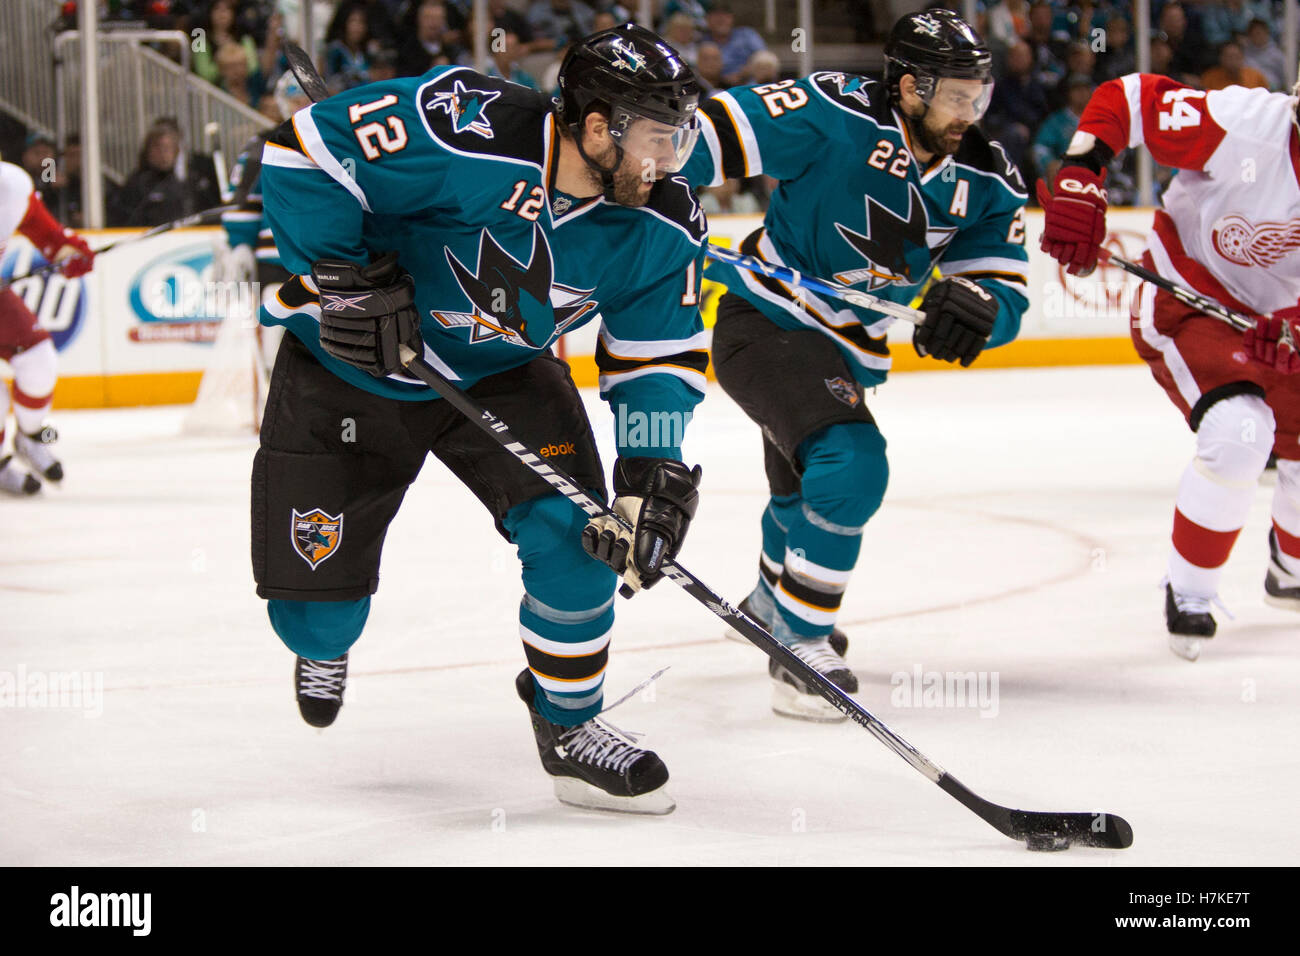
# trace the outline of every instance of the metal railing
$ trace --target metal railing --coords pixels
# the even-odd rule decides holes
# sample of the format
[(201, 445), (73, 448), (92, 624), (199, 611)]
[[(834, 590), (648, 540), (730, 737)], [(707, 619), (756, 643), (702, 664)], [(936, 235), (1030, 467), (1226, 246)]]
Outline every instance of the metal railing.
[(60, 9), (58, 0), (1, 0), (0, 5), (0, 106), (29, 127), (53, 135), (55, 119), (54, 68), (54, 44)]
[[(98, 34), (97, 56), (103, 174), (120, 183), (136, 168), (143, 139), (153, 122), (161, 117), (172, 117), (179, 125), (187, 151), (209, 152), (219, 148), (230, 159), (259, 130), (271, 125), (271, 120), (189, 72), (190, 37), (182, 31), (135, 31)], [(59, 35), (54, 43), (56, 66), (55, 127), (60, 143), (71, 130), (80, 128), (81, 104), (80, 32), (68, 31)], [(180, 51), (179, 64), (146, 44), (176, 44)]]

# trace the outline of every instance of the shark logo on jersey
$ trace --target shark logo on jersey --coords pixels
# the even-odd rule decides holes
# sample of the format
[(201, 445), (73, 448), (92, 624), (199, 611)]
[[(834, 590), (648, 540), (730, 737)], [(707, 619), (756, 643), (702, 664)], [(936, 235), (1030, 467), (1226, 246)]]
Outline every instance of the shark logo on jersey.
[(988, 144), (1001, 158), (1004, 164), (1004, 175), (1020, 192), (1026, 192), (1026, 187), (1018, 167), (1012, 162), (1001, 144), (991, 139)]
[(864, 84), (871, 82), (860, 76), (851, 76), (841, 73), (830, 74), (830, 77), (840, 94), (855, 100), (865, 107), (870, 107), (870, 100), (864, 88)]
[(900, 217), (870, 196), (866, 197), (866, 234), (859, 233), (839, 222), (834, 223), (838, 233), (871, 264), (866, 268), (837, 273), (834, 279), (848, 285), (869, 281), (868, 291), (896, 282), (914, 283), (924, 277), (923, 273), (915, 275), (908, 261), (909, 245), (929, 250), (930, 265), (958, 230), (954, 227), (931, 227), (922, 198), (916, 186), (908, 183), (909, 209), (906, 218)]
[(619, 37), (610, 44), (617, 54), (617, 58), (612, 65), (616, 68), (629, 71), (634, 73), (646, 67), (646, 57), (629, 46)]
[(473, 132), (488, 139), (494, 138), (495, 133), (484, 111), (489, 104), (501, 95), (500, 91), (486, 91), (466, 87), (460, 80), (456, 79), (452, 90), (434, 93), (425, 106), (426, 110), (442, 110), (452, 119), (454, 133)]
[(321, 509), (317, 508), (302, 512), (291, 508), (291, 541), (295, 550), (314, 571), (318, 565), (336, 552), (341, 544), (343, 515), (329, 515)]
[(486, 229), (481, 231), (476, 268), (472, 270), (461, 263), (448, 247), (444, 247), (446, 258), (459, 285), (474, 307), (473, 313), (434, 312), (433, 316), (446, 327), (470, 325), (472, 344), (501, 339), (522, 347), (540, 350), (598, 306), (589, 298), (594, 289), (580, 290), (554, 282), (552, 253), (542, 227), (534, 223), (533, 248), (527, 263), (520, 262), (503, 249)]

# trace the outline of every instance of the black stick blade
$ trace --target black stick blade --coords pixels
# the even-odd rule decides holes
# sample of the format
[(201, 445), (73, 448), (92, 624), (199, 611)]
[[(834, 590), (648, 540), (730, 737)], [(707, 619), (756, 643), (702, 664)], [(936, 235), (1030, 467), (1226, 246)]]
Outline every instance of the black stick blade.
[(1104, 812), (1069, 812), (1065, 813), (1013, 810), (982, 798), (949, 774), (943, 773), (937, 781), (937, 785), (1006, 836), (1027, 843), (1031, 837), (1041, 842), (1051, 842), (1051, 838), (1064, 838), (1072, 845), (1116, 849), (1128, 848), (1133, 842), (1132, 828), (1122, 817)]
[(1064, 837), (1073, 845), (1113, 849), (1122, 849), (1131, 846), (1133, 839), (1132, 827), (1121, 817), (1106, 812), (1088, 813), (1062, 813), (1010, 810), (1009, 815), (1009, 831), (1002, 831), (1017, 840), (1026, 840), (1030, 837)]
[(283, 48), (289, 67), (305, 93), (315, 103), (329, 98), (330, 93), (308, 54), (298, 45), (290, 41), (284, 41)]

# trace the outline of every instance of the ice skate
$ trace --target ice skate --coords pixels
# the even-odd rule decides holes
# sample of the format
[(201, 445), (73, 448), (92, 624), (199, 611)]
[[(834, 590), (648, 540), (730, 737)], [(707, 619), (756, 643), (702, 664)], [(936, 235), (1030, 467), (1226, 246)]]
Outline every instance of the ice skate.
[(533, 704), (536, 685), (530, 670), (524, 669), (516, 679), (516, 692), (528, 707), (542, 766), (553, 777), (555, 793), (560, 802), (575, 807), (632, 813), (662, 815), (675, 810), (675, 802), (663, 789), (669, 777), (667, 768), (655, 753), (641, 748), (597, 717), (571, 728), (552, 723), (538, 713)]
[[(765, 588), (759, 586), (741, 602), (738, 609), (759, 623), (767, 630), (771, 631), (771, 622), (774, 611), (773, 601)], [(846, 657), (848, 642), (846, 634), (836, 627), (828, 638), (833, 651), (842, 658)], [(727, 638), (743, 643), (751, 643), (744, 636), (732, 627), (727, 627), (724, 634)]]
[(1269, 534), (1270, 561), (1265, 580), (1265, 603), (1275, 607), (1300, 612), (1300, 577), (1290, 573), (1283, 567), (1281, 552), (1277, 540), (1275, 529), (1270, 529)]
[[(846, 719), (845, 715), (804, 684), (798, 677), (773, 659), (769, 663), (769, 674), (773, 682), (773, 711), (779, 715), (817, 722), (837, 722)], [(859, 687), (857, 679), (841, 657), (834, 651), (828, 638), (799, 641), (789, 646), (793, 652), (847, 694), (857, 693)]]
[(23, 469), (20, 465), (13, 461), (13, 455), (0, 459), (0, 491), (17, 496), (27, 496), (35, 494), (40, 491), (41, 483), (38, 479)]
[(15, 435), (14, 450), (18, 457), (27, 463), (34, 472), (48, 481), (58, 483), (64, 478), (63, 467), (53, 454), (51, 447), (57, 440), (57, 431), (52, 427), (47, 425), (32, 434), (27, 434), (20, 431)]
[(297, 658), (295, 673), (296, 696), (301, 716), (310, 725), (319, 728), (329, 727), (334, 721), (342, 705), (347, 673), (347, 653), (338, 658), (325, 661), (316, 661), (301, 657)]
[(1177, 655), (1189, 661), (1194, 661), (1199, 657), (1203, 640), (1215, 636), (1217, 625), (1209, 610), (1213, 599), (1176, 594), (1171, 585), (1166, 584), (1166, 615), (1170, 649)]

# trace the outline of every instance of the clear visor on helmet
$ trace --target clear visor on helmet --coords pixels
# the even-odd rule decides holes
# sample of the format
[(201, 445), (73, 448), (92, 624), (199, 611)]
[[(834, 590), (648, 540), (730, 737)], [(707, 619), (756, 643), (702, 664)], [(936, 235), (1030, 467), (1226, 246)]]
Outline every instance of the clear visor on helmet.
[(977, 122), (983, 117), (990, 103), (993, 90), (993, 80), (963, 79), (943, 77), (934, 82), (928, 95), (922, 95), (922, 99), (933, 108), (937, 108), (958, 118), (972, 123)]
[(649, 171), (652, 179), (679, 171), (689, 158), (699, 133), (699, 125), (694, 116), (683, 126), (674, 126), (633, 113), (621, 107), (615, 107), (610, 123), (610, 134), (632, 161)]

